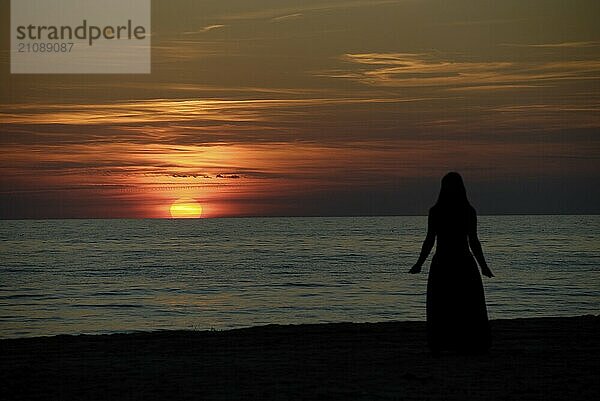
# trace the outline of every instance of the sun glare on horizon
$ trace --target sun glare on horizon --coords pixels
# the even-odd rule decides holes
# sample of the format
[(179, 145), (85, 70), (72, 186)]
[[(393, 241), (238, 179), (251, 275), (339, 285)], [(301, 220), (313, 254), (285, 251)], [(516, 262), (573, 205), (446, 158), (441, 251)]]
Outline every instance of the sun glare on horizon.
[(198, 202), (191, 198), (181, 198), (174, 202), (170, 207), (170, 213), (172, 218), (197, 218), (201, 217), (202, 213), (202, 206)]

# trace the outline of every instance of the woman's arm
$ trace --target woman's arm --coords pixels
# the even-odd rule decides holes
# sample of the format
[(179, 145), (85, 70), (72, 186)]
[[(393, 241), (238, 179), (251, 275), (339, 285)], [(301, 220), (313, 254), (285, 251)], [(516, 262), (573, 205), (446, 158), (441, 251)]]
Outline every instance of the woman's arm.
[(482, 274), (488, 277), (494, 277), (494, 275), (489, 268), (485, 259), (482, 249), (481, 244), (478, 238), (477, 231), (477, 219), (474, 213), (472, 220), (469, 224), (469, 228), (468, 235), (469, 245), (472, 251), (474, 256), (478, 263), (482, 272)]
[(410, 270), (409, 273), (415, 274), (420, 272), (423, 264), (427, 258), (431, 251), (435, 242), (435, 231), (434, 224), (431, 211), (430, 210), (428, 218), (428, 225), (427, 234), (422, 246), (421, 252), (417, 262), (415, 264)]

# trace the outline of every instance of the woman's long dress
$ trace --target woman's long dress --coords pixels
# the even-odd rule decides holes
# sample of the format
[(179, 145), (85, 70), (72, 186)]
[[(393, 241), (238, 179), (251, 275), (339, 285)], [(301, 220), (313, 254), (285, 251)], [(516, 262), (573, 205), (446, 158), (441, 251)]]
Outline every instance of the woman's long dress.
[(427, 330), (429, 347), (434, 351), (451, 350), (462, 352), (486, 352), (492, 344), (482, 281), (477, 264), (469, 249), (468, 234), (476, 232), (476, 212), (471, 208), (463, 213), (438, 210), (434, 207), (430, 213), (430, 227), (434, 229), (437, 237), (436, 251), (431, 264), (427, 288)]

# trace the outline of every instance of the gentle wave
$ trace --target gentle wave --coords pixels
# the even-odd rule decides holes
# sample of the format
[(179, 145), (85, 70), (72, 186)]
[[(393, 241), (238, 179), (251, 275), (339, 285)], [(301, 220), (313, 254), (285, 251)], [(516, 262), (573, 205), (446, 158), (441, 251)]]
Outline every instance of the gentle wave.
[[(0, 338), (75, 333), (103, 333), (160, 329), (198, 329), (243, 327), (269, 323), (304, 323), (354, 321), (424, 320), (427, 267), (421, 275), (406, 274), (418, 256), (426, 227), (426, 217), (407, 217), (222, 219), (192, 220), (102, 220), (0, 221)], [(597, 314), (600, 310), (600, 216), (480, 216), (479, 232), (487, 259), (497, 277), (483, 280), (491, 318), (503, 318)]]

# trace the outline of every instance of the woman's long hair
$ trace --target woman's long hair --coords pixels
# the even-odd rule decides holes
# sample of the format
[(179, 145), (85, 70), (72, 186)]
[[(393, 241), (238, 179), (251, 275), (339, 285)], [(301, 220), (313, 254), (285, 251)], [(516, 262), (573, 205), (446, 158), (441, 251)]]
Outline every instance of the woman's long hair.
[(468, 200), (462, 177), (456, 172), (450, 172), (444, 176), (441, 183), (441, 187), (437, 202), (434, 207), (438, 209), (468, 210), (472, 208)]

